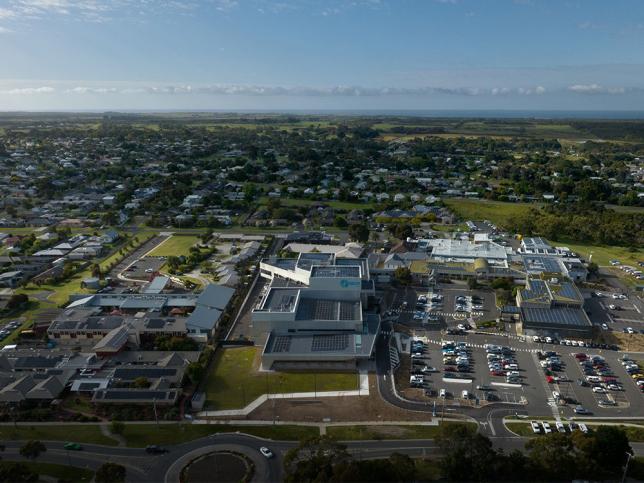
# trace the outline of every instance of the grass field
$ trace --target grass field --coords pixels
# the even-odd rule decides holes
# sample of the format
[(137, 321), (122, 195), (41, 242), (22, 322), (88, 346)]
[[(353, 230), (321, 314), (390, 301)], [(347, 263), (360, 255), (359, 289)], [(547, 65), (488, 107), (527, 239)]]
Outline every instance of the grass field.
[(98, 425), (87, 424), (81, 425), (36, 425), (32, 426), (20, 425), (16, 427), (10, 426), (4, 426), (0, 427), (0, 439), (9, 440), (15, 440), (68, 441), (80, 443), (108, 445), (113, 446), (117, 444), (117, 441), (102, 434)]
[(503, 202), (473, 199), (449, 198), (443, 201), (457, 216), (464, 220), (488, 220), (497, 225), (502, 227), (507, 221), (509, 217), (513, 216), (527, 214), (532, 210), (539, 209), (540, 203), (519, 203)]
[(50, 477), (54, 481), (67, 481), (77, 483), (83, 483), (92, 481), (94, 476), (94, 472), (85, 468), (75, 467), (71, 466), (48, 463), (28, 461), (21, 461), (21, 463), (27, 466), (32, 471), (36, 473), (40, 476)]
[(297, 441), (319, 435), (319, 429), (314, 426), (276, 425), (256, 426), (217, 424), (163, 424), (158, 426), (147, 424), (126, 424), (123, 436), (126, 440), (129, 447), (144, 447), (150, 444), (167, 445), (178, 444), (207, 436), (216, 433), (231, 432), (241, 432), (259, 437), (268, 439)]
[(557, 246), (566, 246), (575, 252), (587, 259), (592, 251), (592, 261), (601, 266), (610, 266), (609, 261), (615, 259), (619, 260), (622, 264), (635, 265), (640, 261), (644, 261), (644, 251), (640, 250), (630, 251), (628, 248), (615, 246), (604, 246), (577, 244), (571, 244), (563, 242), (551, 242)]
[[(315, 204), (322, 204), (337, 210), (344, 210), (349, 211), (355, 209), (365, 209), (374, 208), (375, 203), (361, 202), (346, 202), (334, 200), (320, 201), (308, 199), (286, 198), (280, 198), (279, 200), (282, 207), (292, 207), (309, 206)], [(265, 205), (268, 203), (269, 197), (262, 197), (258, 200), (261, 205)]]
[[(366, 440), (415, 439), (430, 439), (435, 438), (439, 430), (439, 426), (415, 425), (385, 425), (381, 426), (331, 426), (327, 428), (327, 434), (341, 441)], [(455, 423), (447, 422), (442, 425), (459, 424), (467, 424), (474, 432), (476, 429), (476, 425), (472, 423)]]
[(187, 235), (174, 235), (161, 244), (150, 253), (149, 256), (187, 256), (191, 247), (200, 241), (199, 237)]
[(269, 372), (257, 372), (261, 350), (259, 347), (242, 347), (218, 350), (207, 378), (205, 389), (208, 409), (217, 410), (240, 408), (248, 404), (263, 394), (270, 393), (282, 393), (345, 390), (356, 390), (358, 385), (358, 373), (353, 373)]

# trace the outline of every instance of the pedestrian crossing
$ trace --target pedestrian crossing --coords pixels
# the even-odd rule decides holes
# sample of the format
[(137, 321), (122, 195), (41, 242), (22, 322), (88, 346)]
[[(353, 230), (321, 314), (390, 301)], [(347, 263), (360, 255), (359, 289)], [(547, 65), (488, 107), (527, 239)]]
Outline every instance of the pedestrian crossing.
[[(539, 349), (533, 349), (521, 347), (510, 347), (511, 350), (517, 352), (517, 351), (531, 353), (535, 353), (539, 351)], [(466, 346), (470, 348), (479, 348), (484, 349), (486, 344), (478, 344), (474, 343), (466, 342)], [(427, 343), (435, 344), (440, 346), (445, 341), (441, 340), (439, 341), (425, 338), (421, 338)]]

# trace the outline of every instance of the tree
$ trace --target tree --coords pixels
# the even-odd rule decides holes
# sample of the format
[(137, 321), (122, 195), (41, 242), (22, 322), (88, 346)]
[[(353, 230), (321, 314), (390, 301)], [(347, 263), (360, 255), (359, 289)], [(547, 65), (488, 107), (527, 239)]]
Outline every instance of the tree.
[(410, 224), (406, 223), (395, 223), (388, 226), (389, 232), (395, 237), (401, 240), (404, 240), (409, 237), (413, 237), (413, 230)]
[(30, 459), (36, 459), (42, 452), (46, 452), (46, 448), (44, 444), (40, 441), (36, 440), (28, 440), (20, 449), (20, 454), (24, 457)]
[(20, 308), (26, 305), (29, 301), (28, 295), (19, 293), (11, 296), (11, 297), (7, 303), (6, 308), (10, 310)]
[(316, 436), (303, 441), (296, 447), (288, 451), (284, 459), (285, 483), (300, 483), (330, 481), (333, 474), (333, 466), (348, 461), (350, 458), (345, 446), (339, 443), (327, 436)]
[(335, 217), (334, 221), (334, 225), (339, 228), (345, 228), (349, 225), (348, 224), (347, 220), (343, 217), (339, 215)]
[(33, 472), (28, 466), (23, 463), (8, 461), (0, 462), (0, 483), (18, 483), (37, 482), (39, 478), (37, 473)]
[(594, 262), (590, 262), (587, 267), (587, 268), (589, 275), (593, 276), (597, 276), (599, 273), (599, 266)]
[(350, 225), (348, 229), (348, 233), (351, 239), (358, 242), (365, 243), (369, 240), (369, 229), (366, 224), (361, 223), (359, 224), (354, 224)]
[(484, 436), (472, 430), (468, 425), (458, 424), (448, 424), (439, 427), (439, 432), (435, 440), (441, 449), (444, 455), (440, 463), (444, 475), (448, 480), (459, 481), (486, 481), (494, 478), (494, 463), (498, 456), (493, 448), (490, 440)]
[(553, 433), (544, 437), (534, 438), (526, 443), (530, 462), (541, 471), (544, 480), (573, 480), (578, 472), (577, 463), (574, 451), (573, 440), (568, 435), (560, 433)]
[(410, 285), (412, 282), (412, 275), (410, 269), (406, 267), (398, 267), (394, 272), (394, 277), (395, 281), (402, 285)]
[(191, 362), (186, 368), (185, 373), (192, 383), (197, 384), (200, 382), (203, 377), (204, 373), (204, 367), (200, 363), (196, 362)]
[(92, 276), (97, 278), (102, 279), (102, 272), (99, 264), (93, 264), (92, 267)]
[(126, 475), (126, 469), (124, 466), (114, 463), (109, 462), (105, 463), (98, 468), (95, 475), (95, 483), (121, 483), (125, 481)]

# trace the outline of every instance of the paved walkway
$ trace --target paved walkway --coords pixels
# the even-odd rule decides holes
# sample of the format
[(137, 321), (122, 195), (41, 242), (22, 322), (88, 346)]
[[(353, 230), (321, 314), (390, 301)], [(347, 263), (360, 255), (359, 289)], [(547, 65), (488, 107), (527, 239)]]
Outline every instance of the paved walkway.
[(335, 391), (302, 392), (298, 393), (264, 394), (253, 401), (244, 408), (231, 410), (203, 411), (197, 414), (198, 417), (223, 417), (246, 416), (255, 410), (267, 401), (275, 399), (298, 399), (309, 398), (332, 397), (359, 396), (369, 396), (369, 386), (368, 373), (365, 371), (360, 371), (360, 385), (359, 390)]

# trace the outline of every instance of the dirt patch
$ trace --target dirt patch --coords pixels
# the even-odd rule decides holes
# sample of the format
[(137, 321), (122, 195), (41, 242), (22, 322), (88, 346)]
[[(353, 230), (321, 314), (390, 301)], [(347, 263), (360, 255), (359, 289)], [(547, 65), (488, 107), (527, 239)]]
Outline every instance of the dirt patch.
[(620, 347), (620, 350), (636, 352), (644, 352), (644, 334), (629, 334), (621, 332), (613, 331), (610, 332), (602, 331), (597, 339), (599, 343), (615, 344)]
[(247, 419), (258, 420), (271, 420), (275, 417), (282, 421), (315, 422), (323, 422), (328, 418), (331, 422), (348, 421), (429, 421), (432, 417), (425, 413), (404, 410), (393, 406), (382, 400), (378, 392), (376, 376), (370, 373), (369, 378), (370, 396), (354, 396), (312, 399), (284, 400), (272, 400), (265, 403), (249, 415)]

